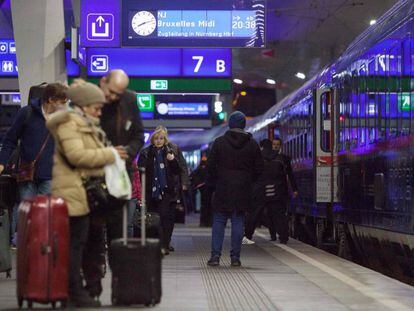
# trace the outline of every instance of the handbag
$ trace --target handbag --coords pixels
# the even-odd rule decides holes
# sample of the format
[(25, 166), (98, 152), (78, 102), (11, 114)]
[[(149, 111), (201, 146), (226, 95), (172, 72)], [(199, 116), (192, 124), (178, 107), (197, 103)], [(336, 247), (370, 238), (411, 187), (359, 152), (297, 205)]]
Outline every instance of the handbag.
[(16, 175), (16, 181), (19, 183), (25, 182), (32, 181), (34, 180), (35, 168), (35, 166), (43, 151), (46, 146), (50, 136), (50, 132), (45, 139), (41, 147), (41, 148), (33, 161), (28, 162), (24, 162), (20, 160), (19, 159), (18, 169)]
[(97, 210), (102, 209), (108, 206), (110, 195), (107, 188), (104, 176), (100, 177), (90, 177), (83, 180), (83, 185), (86, 192), (88, 205), (91, 212), (93, 212)]
[[(161, 231), (161, 227), (160, 223), (161, 223), (159, 214), (155, 212), (146, 212), (145, 215), (145, 225), (147, 236), (147, 237), (154, 238), (160, 238), (162, 234)], [(134, 212), (133, 219), (134, 233), (134, 237), (138, 238), (141, 237), (141, 217), (140, 208), (136, 208)]]

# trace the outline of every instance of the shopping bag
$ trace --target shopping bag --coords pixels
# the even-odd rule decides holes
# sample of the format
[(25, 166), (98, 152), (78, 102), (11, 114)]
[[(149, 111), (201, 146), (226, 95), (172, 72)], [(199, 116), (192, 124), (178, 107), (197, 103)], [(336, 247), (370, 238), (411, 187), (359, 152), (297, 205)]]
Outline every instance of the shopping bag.
[(105, 169), (105, 179), (108, 191), (111, 195), (119, 199), (123, 199), (127, 200), (131, 199), (132, 188), (128, 173), (126, 169), (125, 161), (121, 159), (119, 155), (115, 149), (112, 149), (115, 156), (115, 162), (111, 164), (105, 166), (104, 171)]

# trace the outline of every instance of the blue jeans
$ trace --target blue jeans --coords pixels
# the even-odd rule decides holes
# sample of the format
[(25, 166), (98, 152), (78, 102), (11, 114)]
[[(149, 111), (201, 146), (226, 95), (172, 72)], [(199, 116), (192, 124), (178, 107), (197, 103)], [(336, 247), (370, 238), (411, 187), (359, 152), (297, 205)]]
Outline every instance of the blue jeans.
[(230, 255), (231, 259), (239, 259), (241, 250), (242, 241), (244, 233), (244, 215), (234, 212), (231, 214), (223, 213), (219, 212), (215, 212), (213, 216), (212, 237), (212, 248), (211, 257), (220, 257), (221, 255), (223, 240), (224, 240), (225, 228), (227, 223), (227, 219), (230, 218), (232, 226), (231, 227), (231, 248)]
[(134, 228), (133, 223), (134, 217), (134, 213), (137, 207), (138, 201), (136, 198), (132, 198), (134, 199), (129, 200), (127, 204), (128, 212), (128, 237), (133, 237), (134, 235)]
[[(26, 182), (18, 184), (19, 193), (21, 201), (31, 198), (37, 195), (43, 194), (46, 195), (51, 193), (51, 180), (36, 180), (32, 182)], [(13, 209), (12, 226), (12, 233), (14, 234), (16, 231), (18, 218), (17, 217), (18, 204), (16, 204)], [(16, 244), (16, 237), (13, 238), (13, 243)]]
[(21, 183), (17, 186), (19, 187), (20, 201), (25, 200), (35, 196), (43, 194), (46, 195), (51, 193), (51, 180), (36, 180), (32, 182), (27, 182)]

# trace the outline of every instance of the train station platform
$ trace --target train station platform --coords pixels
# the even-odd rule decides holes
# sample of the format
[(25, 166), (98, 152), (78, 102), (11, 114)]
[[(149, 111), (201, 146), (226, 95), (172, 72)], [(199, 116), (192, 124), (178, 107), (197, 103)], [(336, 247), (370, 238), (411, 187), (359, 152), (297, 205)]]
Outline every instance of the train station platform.
[[(229, 255), (230, 230), (227, 229), (223, 255), (219, 268), (206, 266), (210, 253), (210, 242), (211, 228), (199, 228), (192, 224), (184, 226), (178, 225), (174, 231), (173, 244), (176, 250), (163, 260), (163, 294), (161, 303), (151, 310), (292, 310), (377, 310), (414, 310), (414, 288), (368, 269), (292, 239), (285, 245), (268, 241), (268, 233), (264, 230), (257, 230), (254, 238), (256, 243), (252, 245), (243, 245), (241, 261), (242, 267), (231, 267)], [(4, 274), (0, 274), (0, 309), (17, 310), (15, 294), (15, 269), (12, 279), (6, 279)], [(104, 283), (104, 290), (101, 300), (103, 309), (115, 310), (110, 303), (110, 273), (107, 273)], [(44, 306), (35, 304), (36, 309)]]

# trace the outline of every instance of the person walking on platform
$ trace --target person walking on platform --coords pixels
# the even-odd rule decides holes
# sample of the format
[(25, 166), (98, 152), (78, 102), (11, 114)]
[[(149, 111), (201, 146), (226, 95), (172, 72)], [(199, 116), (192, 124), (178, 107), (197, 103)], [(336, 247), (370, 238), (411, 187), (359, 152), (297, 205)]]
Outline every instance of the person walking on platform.
[[(174, 176), (174, 184), (175, 188), (174, 190), (175, 196), (171, 198), (170, 205), (170, 209), (171, 217), (175, 219), (176, 215), (176, 207), (179, 201), (185, 202), (185, 195), (186, 195), (190, 185), (187, 163), (186, 162), (182, 152), (178, 145), (175, 144), (170, 141), (166, 142), (166, 147), (170, 149), (176, 157), (178, 162), (179, 168), (179, 174)], [(158, 125), (155, 131), (162, 130), (168, 135), (168, 129), (162, 125)], [(174, 247), (170, 244), (168, 248), (169, 251), (175, 251)], [(174, 220), (172, 231), (171, 229), (171, 234), (172, 235), (174, 227), (175, 222)], [(170, 237), (170, 242), (171, 240), (171, 235)]]
[(259, 147), (250, 134), (244, 131), (246, 123), (246, 117), (241, 111), (235, 111), (230, 115), (228, 124), (230, 129), (222, 136), (217, 138), (214, 142), (207, 163), (207, 186), (211, 188), (214, 192), (212, 200), (212, 206), (214, 210), (212, 232), (212, 246), (211, 257), (207, 265), (214, 266), (219, 265), (227, 219), (231, 218), (231, 250), (230, 254), (232, 266), (241, 266), (240, 257), (241, 247), (244, 229), (244, 216), (250, 205), (252, 186), (263, 170), (263, 161)]
[[(105, 134), (98, 126), (102, 106), (105, 101), (104, 94), (96, 85), (81, 80), (73, 83), (66, 93), (71, 101), (71, 109), (57, 112), (47, 120), (47, 126), (56, 142), (53, 171), (52, 188), (52, 195), (64, 198), (67, 204), (70, 218), (70, 252), (69, 275), (69, 296), (70, 304), (74, 307), (99, 307), (99, 302), (89, 297), (89, 293), (84, 290), (81, 271), (83, 252), (88, 236), (90, 209), (88, 205), (87, 197), (82, 178), (98, 177), (104, 175), (104, 166), (113, 163), (115, 159), (113, 148), (104, 146), (103, 142)], [(115, 149), (123, 159), (127, 156), (123, 149), (119, 147)]]
[[(9, 161), (13, 153), (16, 158), (16, 168), (11, 168), (12, 172), (16, 173), (18, 184), (18, 192), (21, 201), (35, 196), (39, 194), (50, 194), (52, 173), (54, 142), (49, 136), (49, 132), (45, 124), (47, 117), (58, 109), (65, 106), (67, 100), (65, 92), (67, 88), (65, 85), (58, 83), (51, 83), (47, 85), (35, 86), (30, 89), (29, 100), (29, 105), (20, 109), (11, 127), (10, 127), (2, 141), (0, 153), (0, 175), (4, 172), (5, 168)], [(17, 212), (18, 204), (16, 204), (13, 209), (12, 235), (17, 227)], [(34, 90), (39, 91), (40, 88), (42, 94), (40, 98), (34, 98), (33, 94)], [(12, 237), (12, 244), (16, 247), (17, 236)]]
[(200, 227), (211, 227), (212, 223), (212, 213), (210, 205), (211, 197), (208, 190), (206, 186), (207, 166), (207, 156), (203, 155), (200, 162), (199, 166), (192, 172), (191, 177), (192, 187), (195, 191), (199, 191), (201, 196), (200, 217)]
[(141, 151), (138, 161), (138, 167), (145, 167), (146, 173), (146, 192), (148, 211), (159, 213), (160, 217), (162, 233), (161, 243), (164, 253), (168, 256), (170, 243), (174, 225), (174, 212), (171, 208), (171, 200), (177, 196), (176, 192), (177, 188), (175, 184), (176, 178), (180, 173), (178, 156), (169, 145), (168, 137), (164, 127), (157, 127), (150, 139), (151, 145)]
[(244, 244), (249, 244), (252, 239), (254, 232), (256, 226), (261, 219), (262, 214), (266, 212), (268, 223), (267, 223), (272, 241), (276, 241), (276, 232), (279, 236), (279, 240), (282, 244), (286, 244), (288, 240), (288, 230), (287, 207), (289, 196), (288, 183), (288, 179), (293, 190), (293, 196), (296, 197), (298, 195), (296, 183), (293, 174), (289, 157), (281, 153), (281, 147), (282, 143), (280, 138), (276, 138), (273, 142), (269, 139), (265, 139), (260, 142), (262, 149), (262, 153), (264, 160), (264, 169), (255, 186), (255, 207), (249, 216), (246, 222), (245, 239), (248, 239)]
[[(115, 146), (122, 146), (127, 155), (126, 165), (131, 181), (133, 174), (133, 163), (144, 143), (144, 132), (140, 112), (137, 105), (136, 93), (127, 89), (129, 83), (129, 79), (126, 73), (122, 70), (112, 70), (105, 76), (101, 78), (99, 85), (105, 96), (105, 104), (102, 109), (102, 113), (100, 117), (100, 124), (108, 139)], [(86, 281), (86, 287), (92, 297), (99, 297), (102, 291), (101, 279), (103, 278), (106, 264), (105, 251), (105, 241), (104, 232), (106, 232), (106, 242), (109, 246), (112, 240), (122, 237), (122, 210), (123, 202), (111, 200), (109, 209), (91, 214), (90, 230), (83, 263), (83, 270)], [(110, 248), (108, 248), (108, 260), (110, 267), (112, 262), (112, 254)], [(128, 204), (130, 208), (135, 208), (135, 203), (133, 199)], [(130, 216), (134, 213), (128, 213)]]

